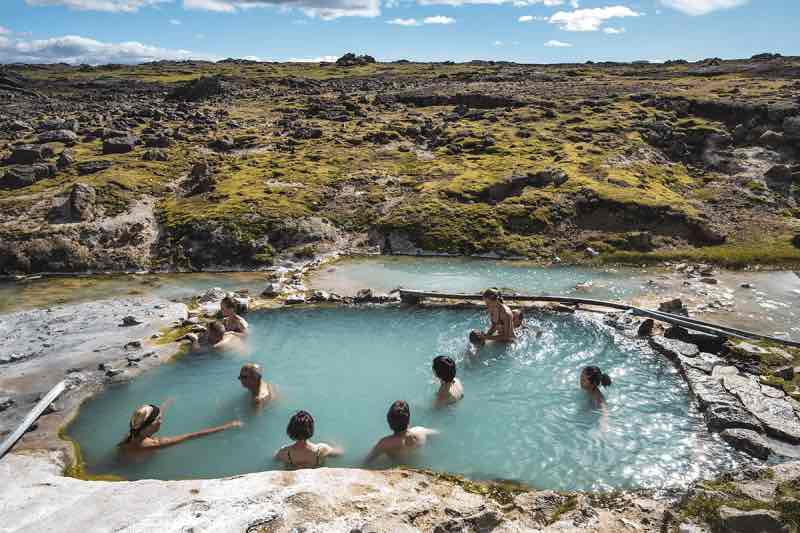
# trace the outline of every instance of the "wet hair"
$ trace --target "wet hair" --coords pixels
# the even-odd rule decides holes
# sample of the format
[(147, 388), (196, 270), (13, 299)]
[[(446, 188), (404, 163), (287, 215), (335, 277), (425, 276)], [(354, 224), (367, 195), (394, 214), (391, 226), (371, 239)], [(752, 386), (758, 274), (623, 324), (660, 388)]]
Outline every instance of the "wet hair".
[(472, 330), (469, 334), (469, 341), (474, 344), (480, 344), (484, 341), (483, 340), (478, 330)]
[(290, 419), (287, 428), (287, 435), (293, 440), (306, 440), (311, 438), (314, 433), (314, 420), (311, 414), (302, 410), (294, 414)]
[(433, 370), (437, 377), (441, 380), (448, 383), (453, 382), (456, 376), (456, 364), (454, 360), (447, 356), (437, 356), (433, 361)]
[(391, 406), (387, 414), (387, 420), (388, 424), (394, 433), (400, 433), (406, 430), (410, 423), (410, 408), (407, 402), (402, 400), (396, 400)]
[(583, 371), (586, 375), (589, 382), (595, 386), (599, 386), (602, 385), (606, 387), (610, 386), (612, 382), (611, 378), (607, 374), (603, 373), (599, 367), (595, 366), (588, 366), (583, 369)]
[(233, 309), (234, 311), (238, 310), (238, 305), (236, 300), (232, 296), (228, 295), (222, 299), (221, 304), (221, 308), (226, 308)]
[(243, 365), (240, 370), (240, 377), (242, 370), (246, 369), (251, 373), (255, 375), (260, 379), (263, 377), (262, 366), (256, 363), (248, 362)]
[(136, 409), (130, 419), (129, 424), (129, 432), (125, 439), (119, 444), (121, 445), (129, 443), (138, 438), (143, 429), (151, 425), (157, 419), (161, 412), (158, 406), (151, 404), (145, 404)]
[(495, 300), (502, 303), (503, 301), (502, 295), (501, 291), (497, 288), (488, 288), (483, 292), (482, 297), (486, 299)]
[(216, 320), (208, 324), (208, 335), (214, 334), (223, 339), (226, 329), (223, 322)]

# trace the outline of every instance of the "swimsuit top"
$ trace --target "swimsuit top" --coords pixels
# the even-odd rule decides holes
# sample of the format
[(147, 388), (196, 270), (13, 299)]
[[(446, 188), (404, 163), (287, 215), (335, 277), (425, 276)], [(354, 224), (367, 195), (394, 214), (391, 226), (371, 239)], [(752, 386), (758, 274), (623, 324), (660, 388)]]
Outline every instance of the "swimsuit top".
[[(320, 456), (321, 447), (317, 445), (317, 449), (315, 452), (316, 462), (315, 466), (319, 467), (321, 463), (321, 454)], [(292, 459), (291, 456), (291, 452), (288, 448), (287, 450), (287, 454), (289, 461), (289, 465), (294, 467), (295, 466), (300, 466), (294, 464)]]

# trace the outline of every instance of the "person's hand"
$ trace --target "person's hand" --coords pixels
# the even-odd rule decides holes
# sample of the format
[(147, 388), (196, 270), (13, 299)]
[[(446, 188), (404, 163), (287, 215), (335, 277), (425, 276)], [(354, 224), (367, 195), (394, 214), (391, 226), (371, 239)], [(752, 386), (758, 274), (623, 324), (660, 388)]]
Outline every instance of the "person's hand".
[(233, 428), (242, 427), (243, 423), (239, 420), (235, 420), (230, 422), (225, 425), (228, 428)]

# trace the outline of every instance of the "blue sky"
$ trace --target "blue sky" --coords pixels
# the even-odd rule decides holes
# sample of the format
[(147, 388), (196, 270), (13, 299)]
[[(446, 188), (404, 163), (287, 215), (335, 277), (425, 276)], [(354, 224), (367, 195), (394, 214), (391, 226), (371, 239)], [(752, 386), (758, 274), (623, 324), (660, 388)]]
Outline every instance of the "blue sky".
[(800, 56), (800, 0), (275, 0), (0, 0), (0, 62), (65, 62), (76, 63), (137, 62), (158, 59), (248, 57), (264, 60), (320, 60), (347, 52), (368, 53), (381, 60), (411, 59), (421, 61), (487, 59), (542, 63), (600, 60), (630, 61), (634, 60), (699, 59), (707, 57), (739, 58), (766, 51)]

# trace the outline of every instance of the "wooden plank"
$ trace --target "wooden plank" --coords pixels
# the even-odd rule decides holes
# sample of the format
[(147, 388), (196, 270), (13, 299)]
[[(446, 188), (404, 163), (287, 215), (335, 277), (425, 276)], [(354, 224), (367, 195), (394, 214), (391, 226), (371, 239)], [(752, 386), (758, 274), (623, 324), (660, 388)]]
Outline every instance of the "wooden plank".
[(61, 381), (50, 390), (37, 404), (33, 409), (25, 418), (18, 428), (0, 445), (0, 460), (13, 446), (27, 431), (30, 427), (42, 414), (63, 392), (66, 388), (66, 381)]

